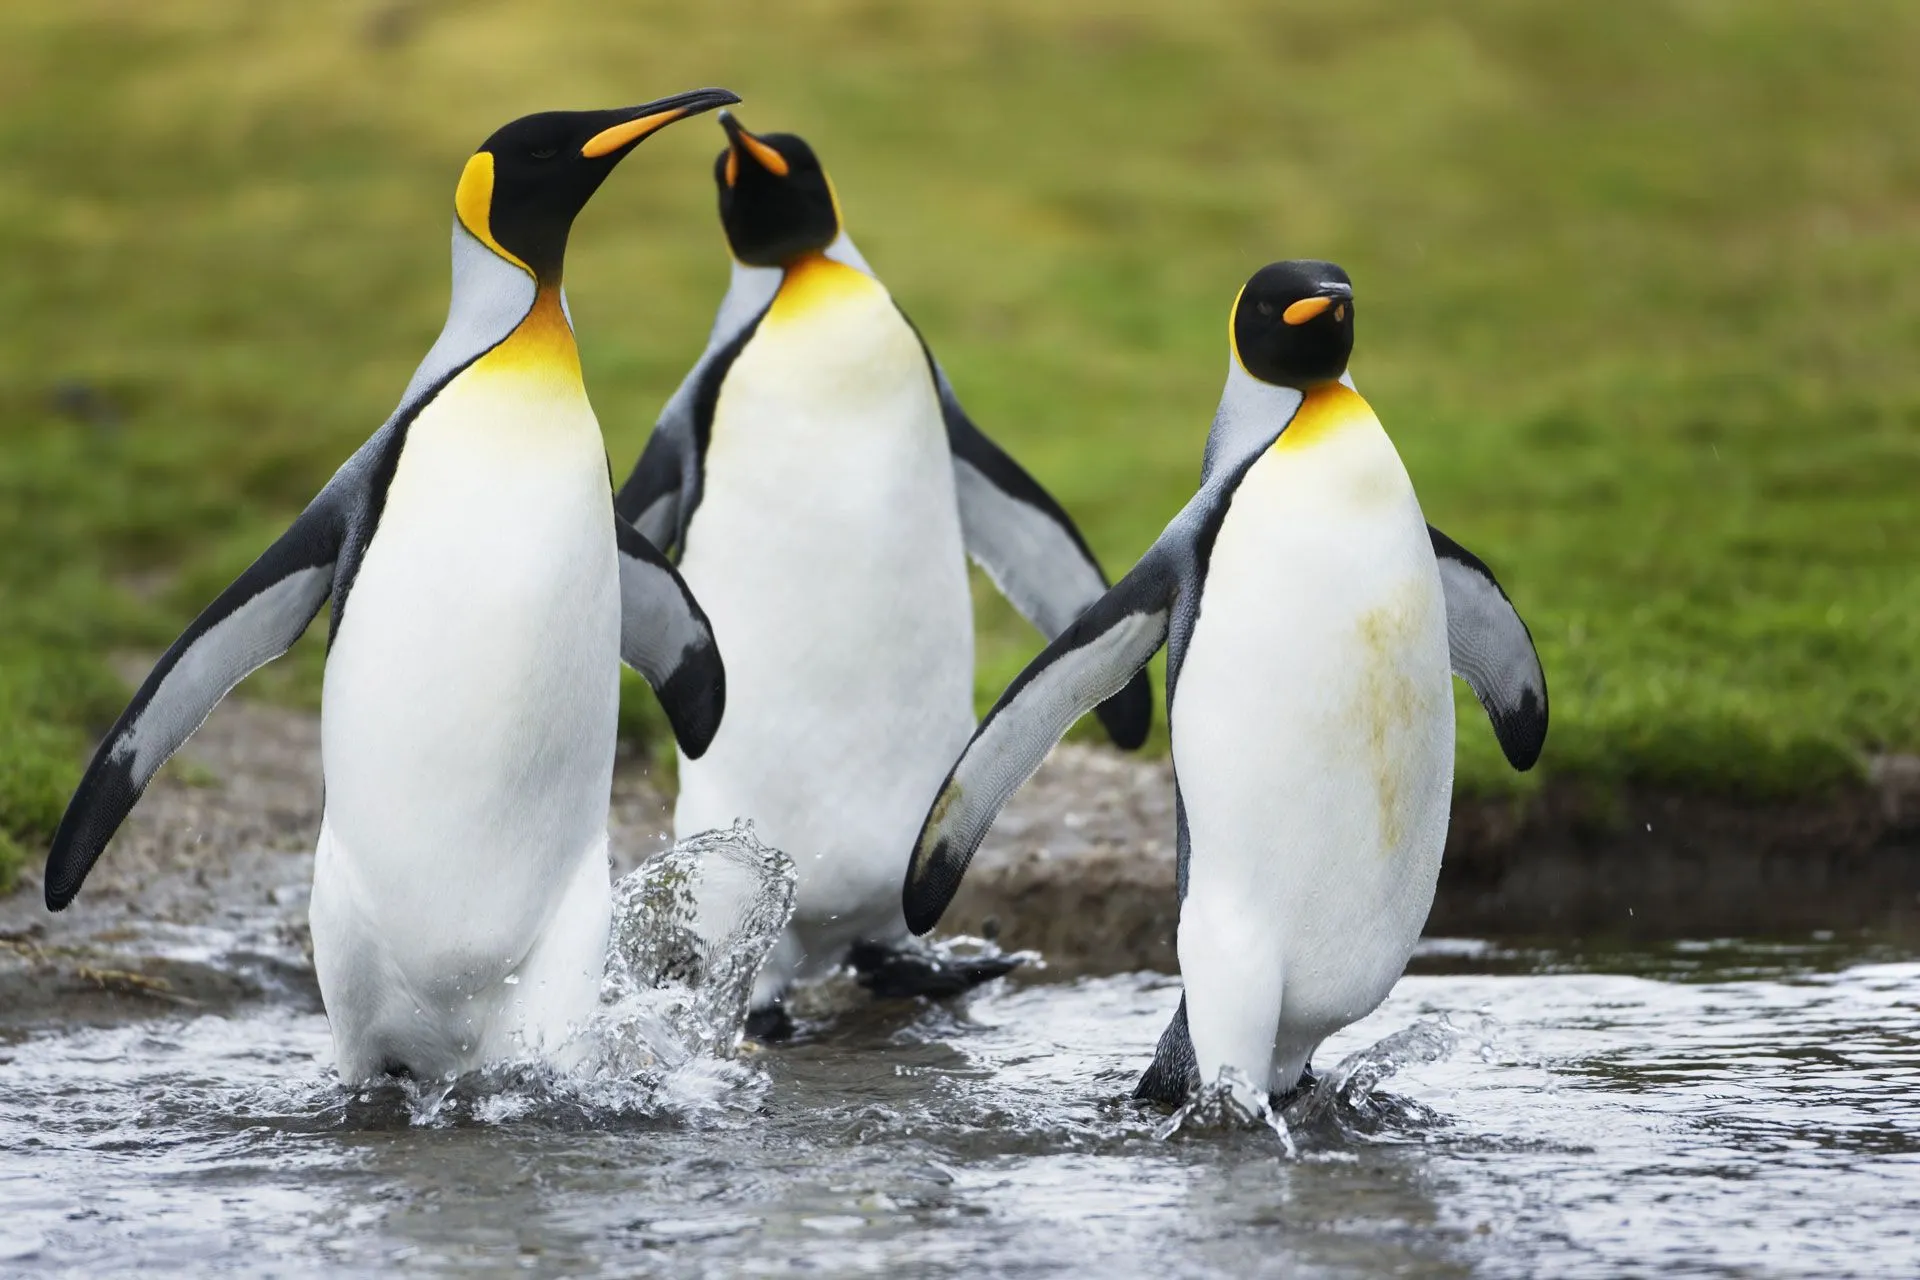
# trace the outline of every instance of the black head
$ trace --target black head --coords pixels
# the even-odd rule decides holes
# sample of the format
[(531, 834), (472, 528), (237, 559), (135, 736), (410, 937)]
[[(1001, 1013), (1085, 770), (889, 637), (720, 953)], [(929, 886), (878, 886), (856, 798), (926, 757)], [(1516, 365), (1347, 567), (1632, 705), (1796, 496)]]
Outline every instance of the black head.
[(646, 136), (677, 120), (740, 100), (724, 89), (703, 89), (676, 95), (639, 106), (602, 111), (546, 112), (519, 118), (496, 131), (469, 160), (456, 193), (456, 214), (472, 234), (543, 281), (558, 281), (572, 221), (618, 162)]
[(832, 243), (841, 230), (837, 202), (822, 167), (807, 143), (793, 134), (753, 135), (729, 112), (722, 111), (719, 118), (729, 137), (729, 147), (715, 159), (715, 174), (721, 218), (735, 259), (752, 266), (781, 266), (806, 253), (822, 251)]
[(1265, 382), (1302, 389), (1338, 379), (1347, 368), (1354, 340), (1354, 309), (1351, 283), (1345, 271), (1333, 263), (1311, 260), (1293, 260), (1266, 265), (1249, 280), (1238, 298), (1229, 330), (1236, 355), (1247, 372)]

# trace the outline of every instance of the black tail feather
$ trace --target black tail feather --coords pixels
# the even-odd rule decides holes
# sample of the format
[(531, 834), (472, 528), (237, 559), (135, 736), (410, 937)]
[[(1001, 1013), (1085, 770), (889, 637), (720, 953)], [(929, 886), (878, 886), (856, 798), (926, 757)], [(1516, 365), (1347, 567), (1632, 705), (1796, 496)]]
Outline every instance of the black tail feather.
[(1136, 1087), (1133, 1096), (1135, 1100), (1148, 1101), (1168, 1106), (1178, 1106), (1184, 1103), (1199, 1086), (1199, 1070), (1189, 1030), (1185, 995), (1158, 1043), (1154, 1059)]

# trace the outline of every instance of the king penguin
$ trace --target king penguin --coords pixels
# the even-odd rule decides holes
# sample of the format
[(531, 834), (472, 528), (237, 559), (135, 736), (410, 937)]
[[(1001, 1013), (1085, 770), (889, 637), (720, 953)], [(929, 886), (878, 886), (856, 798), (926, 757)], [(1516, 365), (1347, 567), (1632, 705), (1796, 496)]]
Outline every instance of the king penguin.
[[(677, 560), (726, 639), (732, 698), (727, 724), (703, 759), (682, 762), (674, 828), (679, 836), (745, 818), (799, 866), (796, 916), (756, 981), (754, 1031), (777, 1036), (787, 1022), (777, 1003), (791, 983), (851, 961), (876, 995), (950, 994), (1009, 968), (1005, 961), (959, 964), (910, 949), (898, 895), (903, 855), (946, 767), (973, 729), (973, 623), (965, 563), (969, 554), (1045, 637), (1056, 636), (1107, 589), (1104, 573), (1065, 510), (967, 417), (940, 365), (845, 232), (834, 188), (809, 144), (790, 134), (755, 135), (723, 111), (728, 144), (714, 162), (720, 217), (733, 257), (732, 277), (704, 352), (669, 402), (617, 500), (618, 513)], [(1143, 674), (1120, 685), (1098, 712), (1114, 742), (1130, 749), (1145, 741), (1152, 696)]]
[(284, 534), (194, 621), (157, 663), (94, 756), (55, 834), (44, 884), (49, 909), (64, 909), (155, 772), (243, 676), (288, 649), (331, 595), (333, 609), (321, 715), (325, 797), (310, 912), (315, 963), (342, 1079), (352, 1085), (386, 1073), (438, 1080), (505, 1057), (565, 1064), (581, 1051), (577, 1029), (596, 1007), (611, 917), (607, 826), (621, 659), (642, 671), (659, 695), (684, 751), (699, 755), (724, 711), (724, 673), (707, 618), (668, 561), (614, 515), (607, 457), (585, 390), (561, 277), (571, 222), (618, 162), (647, 135), (677, 119), (739, 100), (726, 90), (699, 90), (628, 109), (534, 114), (502, 127), (468, 160), (454, 196), (452, 296), (447, 321), (391, 417), (337, 472)]
[(1020, 674), (981, 725), (939, 790), (914, 848), (903, 892), (904, 915), (916, 933), (937, 923), (994, 817), (1075, 717), (1133, 677), (1163, 643), (1169, 647), (1167, 701), (1176, 784), (1178, 952), (1185, 993), (1135, 1097), (1173, 1104), (1225, 1076), (1246, 1106), (1285, 1096), (1302, 1082), (1317, 1044), (1378, 1006), (1403, 970), (1431, 906), (1448, 823), (1456, 731), (1448, 668), (1463, 676), (1483, 703), (1510, 764), (1524, 771), (1537, 761), (1547, 730), (1547, 686), (1527, 628), (1483, 562), (1427, 524), (1396, 449), (1347, 373), (1356, 309), (1348, 275), (1332, 263), (1293, 260), (1264, 267), (1247, 282), (1230, 313), (1228, 378), (1206, 445), (1201, 486), (1134, 568)]

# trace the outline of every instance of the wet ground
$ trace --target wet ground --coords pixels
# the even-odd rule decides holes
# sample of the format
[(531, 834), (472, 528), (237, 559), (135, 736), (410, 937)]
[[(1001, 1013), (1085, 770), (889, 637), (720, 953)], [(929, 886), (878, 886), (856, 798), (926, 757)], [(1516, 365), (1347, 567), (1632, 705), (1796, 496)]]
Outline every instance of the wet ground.
[(203, 980), (199, 1008), (127, 999), (83, 1025), (38, 1014), (7, 1021), (0, 1042), (0, 1272), (23, 1275), (376, 1273), (403, 1262), (413, 1274), (1341, 1276), (1920, 1275), (1920, 962), (1861, 941), (1715, 942), (1591, 954), (1473, 942), (1432, 942), (1386, 1006), (1321, 1051), (1322, 1089), (1289, 1111), (1294, 1157), (1265, 1129), (1151, 1136), (1163, 1117), (1124, 1101), (1179, 993), (1157, 974), (1000, 983), (956, 1005), (845, 1003), (784, 1047), (680, 1071), (651, 1093), (514, 1076), (469, 1083), (435, 1108), (395, 1087), (351, 1096), (330, 1079), (326, 1026), (294, 957), (247, 940), (227, 955), (205, 934), (176, 964), (236, 971), (225, 1002)]

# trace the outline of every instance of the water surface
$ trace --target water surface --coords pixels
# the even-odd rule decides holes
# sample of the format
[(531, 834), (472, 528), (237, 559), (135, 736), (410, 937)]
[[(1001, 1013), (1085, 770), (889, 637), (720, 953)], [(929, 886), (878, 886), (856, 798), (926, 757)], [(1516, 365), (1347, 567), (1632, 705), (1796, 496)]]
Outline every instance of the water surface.
[(1266, 1130), (1151, 1136), (1163, 1117), (1124, 1100), (1179, 995), (1175, 982), (1154, 975), (998, 984), (961, 1004), (852, 1005), (741, 1065), (694, 1063), (651, 1094), (506, 1076), (463, 1087), (434, 1110), (395, 1087), (352, 1096), (329, 1078), (326, 1023), (304, 993), (85, 1028), (43, 1021), (0, 1029), (0, 1272), (8, 1274), (375, 1273), (402, 1263), (415, 1274), (1332, 1276), (1920, 1275), (1920, 962), (1861, 944), (1720, 942), (1591, 953), (1467, 942), (1432, 942), (1385, 1007), (1323, 1048), (1316, 1064), (1330, 1083), (1348, 1056), (1348, 1092), (1292, 1109), (1295, 1158)]

